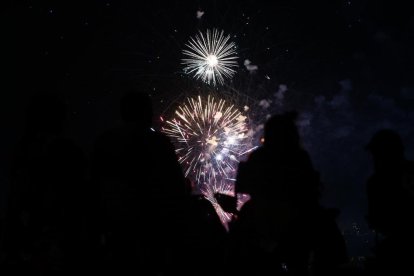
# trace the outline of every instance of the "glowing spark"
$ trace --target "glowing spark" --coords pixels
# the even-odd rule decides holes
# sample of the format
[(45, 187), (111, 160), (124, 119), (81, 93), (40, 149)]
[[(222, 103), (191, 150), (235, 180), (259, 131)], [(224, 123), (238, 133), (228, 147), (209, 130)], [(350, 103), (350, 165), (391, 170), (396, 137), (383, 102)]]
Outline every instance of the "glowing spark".
[(208, 66), (213, 67), (217, 65), (218, 64), (218, 60), (216, 56), (214, 55), (209, 55), (207, 58), (207, 62)]
[(179, 161), (182, 165), (186, 176), (196, 183), (198, 190), (203, 193), (208, 200), (213, 204), (223, 223), (227, 222), (231, 219), (231, 215), (223, 211), (218, 204), (214, 197), (215, 192), (234, 195), (234, 179), (236, 175), (238, 164), (242, 156), (252, 150), (252, 140), (248, 133), (252, 133), (249, 129), (246, 120), (248, 118), (232, 105), (228, 105), (225, 100), (220, 99), (217, 101), (214, 97), (210, 96), (203, 98), (199, 95), (198, 98), (187, 98), (186, 102), (178, 107), (175, 113), (175, 117), (170, 120), (165, 120), (165, 127), (161, 130), (169, 136), (175, 145)]
[(196, 79), (200, 79), (209, 84), (216, 85), (217, 83), (224, 84), (224, 78), (231, 78), (235, 73), (235, 69), (238, 65), (236, 59), (238, 58), (236, 55), (236, 46), (234, 42), (229, 42), (230, 35), (224, 36), (224, 32), (213, 29), (212, 31), (207, 30), (205, 34), (201, 32), (193, 38), (192, 36), (186, 46), (187, 48), (183, 50), (183, 54), (187, 57), (182, 59), (182, 63), (185, 65), (184, 72), (188, 74), (193, 75)]
[(235, 137), (229, 137), (227, 141), (227, 144), (231, 145), (235, 143), (236, 139)]

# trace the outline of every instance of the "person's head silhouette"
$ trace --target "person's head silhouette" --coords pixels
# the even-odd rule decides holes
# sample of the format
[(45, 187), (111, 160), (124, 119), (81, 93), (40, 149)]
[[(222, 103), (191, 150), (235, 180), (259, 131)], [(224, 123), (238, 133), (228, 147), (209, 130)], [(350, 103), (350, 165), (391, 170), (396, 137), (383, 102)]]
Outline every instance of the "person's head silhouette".
[(297, 116), (297, 112), (293, 111), (281, 114), (273, 115), (266, 123), (264, 129), (264, 145), (267, 147), (285, 149), (290, 149), (299, 147), (300, 143), (299, 133), (297, 127), (295, 123)]
[(366, 149), (372, 154), (376, 168), (381, 168), (384, 166), (390, 166), (399, 165), (399, 161), (404, 160), (404, 146), (402, 140), (400, 136), (396, 131), (389, 129), (382, 129), (375, 133), (368, 144), (367, 143)]
[(39, 94), (33, 97), (29, 103), (26, 109), (26, 125), (28, 133), (42, 133), (57, 134), (61, 132), (63, 128), (64, 121), (66, 120), (66, 108), (65, 103), (61, 100), (55, 95), (48, 93), (42, 93), (44, 94)]
[(120, 108), (123, 121), (127, 123), (134, 123), (143, 128), (150, 128), (152, 122), (153, 112), (151, 99), (148, 94), (144, 93), (139, 93), (132, 91), (128, 91), (130, 92), (125, 93), (121, 100)]

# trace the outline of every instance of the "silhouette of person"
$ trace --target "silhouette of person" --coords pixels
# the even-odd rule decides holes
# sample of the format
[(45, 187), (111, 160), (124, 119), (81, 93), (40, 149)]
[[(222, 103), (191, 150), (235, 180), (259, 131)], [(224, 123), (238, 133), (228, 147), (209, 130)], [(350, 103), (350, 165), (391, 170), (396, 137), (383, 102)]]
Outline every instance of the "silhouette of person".
[(414, 231), (414, 162), (406, 159), (404, 152), (404, 146), (401, 138), (397, 132), (389, 129), (383, 129), (376, 132), (366, 147), (371, 154), (373, 159), (374, 171), (367, 181), (367, 189), (368, 209), (367, 220), (370, 227), (383, 237), (379, 242), (376, 249), (376, 272), (381, 271), (385, 273), (403, 273), (399, 275), (413, 275), (414, 271), (412, 267), (414, 239), (413, 235)]
[(44, 93), (34, 96), (26, 109), (26, 127), (24, 135), (15, 152), (11, 173), (12, 190), (9, 202), (7, 230), (6, 237), (7, 242), (8, 262), (11, 270), (39, 274), (49, 274), (58, 273), (62, 275), (69, 272), (80, 264), (79, 259), (82, 254), (79, 248), (82, 242), (83, 228), (83, 219), (82, 215), (84, 198), (82, 192), (84, 188), (86, 165), (84, 154), (79, 147), (63, 135), (63, 129), (66, 118), (66, 111), (64, 103), (57, 97), (51, 94)]
[(173, 270), (178, 257), (177, 244), (181, 238), (184, 215), (183, 208), (183, 202), (185, 195), (185, 186), (184, 177), (173, 146), (167, 137), (162, 134), (151, 129), (153, 112), (151, 99), (147, 94), (127, 91), (121, 100), (120, 107), (121, 115), (124, 123), (120, 127), (108, 131), (97, 139), (93, 156), (93, 177), (100, 190), (101, 204), (100, 215), (103, 229), (102, 233), (106, 241), (107, 259), (106, 264), (111, 265), (104, 268), (108, 273), (121, 272), (129, 273), (139, 270), (143, 270), (150, 275)]
[(275, 273), (287, 273), (291, 275), (307, 275), (309, 271), (311, 252), (316, 246), (317, 241), (315, 225), (322, 220), (319, 202), (319, 191), (320, 187), (319, 174), (313, 167), (309, 154), (300, 146), (300, 137), (295, 123), (297, 112), (288, 112), (283, 114), (272, 116), (265, 124), (263, 145), (251, 153), (247, 161), (239, 164), (238, 173), (236, 181), (236, 192), (250, 194), (251, 198), (240, 211), (239, 218), (234, 223), (232, 231), (234, 235), (233, 248), (234, 246), (236, 269), (240, 266), (239, 273), (243, 275), (268, 275), (268, 271)]

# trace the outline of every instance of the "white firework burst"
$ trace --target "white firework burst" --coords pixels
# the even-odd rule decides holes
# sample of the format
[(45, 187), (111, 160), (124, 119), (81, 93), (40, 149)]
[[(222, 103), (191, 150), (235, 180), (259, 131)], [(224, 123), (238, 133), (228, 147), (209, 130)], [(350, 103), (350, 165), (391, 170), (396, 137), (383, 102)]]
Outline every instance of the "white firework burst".
[(253, 149), (247, 122), (247, 116), (245, 116), (233, 105), (228, 105), (225, 100), (221, 99), (217, 101), (210, 95), (203, 99), (200, 95), (198, 98), (187, 98), (187, 102), (177, 108), (173, 120), (167, 120), (163, 132), (167, 134), (172, 140), (176, 147), (176, 152), (180, 162), (184, 168), (185, 176), (189, 178), (197, 184), (197, 187), (212, 203), (224, 224), (232, 216), (220, 209), (218, 204), (214, 196), (215, 193), (221, 193), (230, 195), (234, 195), (234, 179), (236, 175), (238, 164), (241, 158)]
[(190, 38), (189, 42), (184, 46), (188, 47), (182, 51), (186, 57), (182, 59), (182, 63), (185, 65), (184, 72), (188, 74), (193, 75), (196, 79), (200, 79), (208, 84), (216, 85), (217, 83), (224, 84), (224, 78), (232, 78), (236, 71), (232, 69), (237, 67), (237, 55), (235, 43), (230, 41), (230, 35), (224, 36), (224, 31), (219, 31), (216, 29), (211, 30), (213, 31), (207, 30), (205, 34), (200, 31), (198, 35)]

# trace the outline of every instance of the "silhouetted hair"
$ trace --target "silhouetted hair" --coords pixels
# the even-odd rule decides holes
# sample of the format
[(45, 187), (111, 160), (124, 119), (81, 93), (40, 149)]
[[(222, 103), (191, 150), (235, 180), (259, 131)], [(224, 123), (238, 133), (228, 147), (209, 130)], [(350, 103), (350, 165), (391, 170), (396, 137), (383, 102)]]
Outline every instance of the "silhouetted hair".
[(122, 97), (120, 107), (121, 111), (121, 115), (124, 122), (134, 122), (146, 127), (150, 127), (152, 120), (153, 112), (151, 99), (148, 94), (144, 93), (138, 93), (133, 91), (129, 91)]
[(403, 155), (404, 151), (404, 146), (402, 140), (400, 136), (396, 131), (389, 129), (382, 129), (375, 133), (370, 141), (366, 146), (367, 150), (374, 154), (393, 155)]
[(272, 146), (272, 147), (280, 145), (291, 147), (295, 147), (299, 146), (299, 135), (298, 130), (296, 125), (296, 121), (298, 114), (296, 111), (292, 111), (281, 114), (273, 115), (266, 123), (264, 129), (264, 145), (267, 146)]
[(26, 123), (27, 131), (32, 133), (36, 132), (58, 133), (62, 131), (64, 121), (66, 120), (66, 105), (60, 98), (55, 95), (46, 92), (35, 95), (30, 101), (26, 109)]

